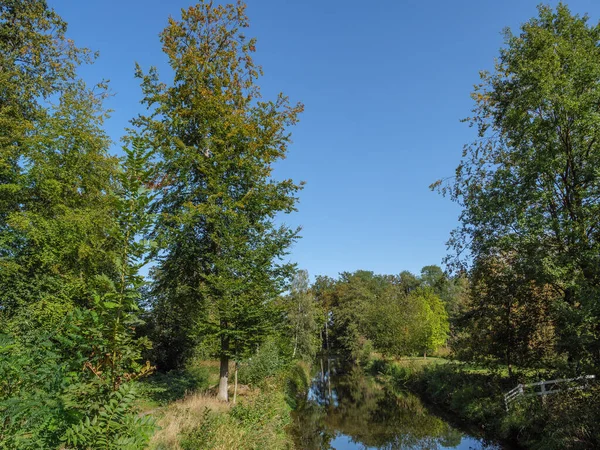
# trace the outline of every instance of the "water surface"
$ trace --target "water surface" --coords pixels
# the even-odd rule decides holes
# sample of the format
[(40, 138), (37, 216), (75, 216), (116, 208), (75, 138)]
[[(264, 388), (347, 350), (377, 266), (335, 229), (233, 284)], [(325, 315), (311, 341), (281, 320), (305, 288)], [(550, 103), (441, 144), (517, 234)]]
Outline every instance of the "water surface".
[[(335, 449), (339, 450), (372, 449), (424, 449), (429, 450), (450, 449), (496, 450), (502, 448), (496, 444), (492, 444), (458, 429), (430, 411), (417, 396), (407, 392), (395, 392), (379, 383), (358, 368), (348, 370), (334, 369), (331, 362), (325, 362), (323, 370), (318, 372), (305, 398), (301, 399), (295, 412), (292, 432), (298, 448), (305, 450)], [(332, 370), (327, 370), (328, 364)]]

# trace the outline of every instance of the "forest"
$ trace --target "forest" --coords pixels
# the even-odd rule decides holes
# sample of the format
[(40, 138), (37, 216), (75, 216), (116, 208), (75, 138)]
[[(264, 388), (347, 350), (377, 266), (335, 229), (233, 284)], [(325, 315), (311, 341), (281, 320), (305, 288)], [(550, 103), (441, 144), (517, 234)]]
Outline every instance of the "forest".
[[(289, 153), (293, 128), (305, 109), (282, 93), (266, 100), (258, 86), (264, 71), (253, 59), (258, 40), (245, 36), (250, 26), (245, 4), (201, 2), (168, 19), (159, 39), (172, 74), (136, 65), (141, 109), (123, 133), (117, 155), (105, 127), (109, 83), (87, 84), (80, 68), (93, 63), (98, 55), (68, 38), (67, 24), (45, 0), (0, 0), (0, 449), (163, 449), (306, 448), (294, 414), (306, 397), (320, 359), (321, 381), (325, 380), (323, 354), (351, 367), (371, 400), (415, 404), (414, 393), (491, 438), (524, 449), (591, 449), (600, 447), (600, 387), (595, 384), (561, 393), (543, 402), (531, 398), (506, 411), (502, 395), (520, 383), (598, 374), (600, 355), (600, 27), (561, 3), (555, 8), (546, 5), (516, 33), (506, 30), (494, 70), (483, 73), (472, 94), (473, 108), (467, 121), (479, 138), (465, 146), (454, 176), (434, 182), (430, 187), (461, 207), (458, 227), (450, 233), (444, 268), (432, 263), (415, 273), (378, 274), (367, 269), (341, 273), (336, 277), (310, 274), (289, 259), (290, 251), (302, 232), (281, 220), (298, 209), (304, 182), (273, 177), (274, 166)], [(424, 421), (450, 441), (457, 437), (437, 420)], [(391, 389), (385, 392), (363, 381), (364, 373)], [(372, 445), (405, 448), (399, 445), (369, 435)], [(371, 418), (380, 408), (374, 402), (363, 413)], [(336, 417), (348, 430), (356, 425)]]

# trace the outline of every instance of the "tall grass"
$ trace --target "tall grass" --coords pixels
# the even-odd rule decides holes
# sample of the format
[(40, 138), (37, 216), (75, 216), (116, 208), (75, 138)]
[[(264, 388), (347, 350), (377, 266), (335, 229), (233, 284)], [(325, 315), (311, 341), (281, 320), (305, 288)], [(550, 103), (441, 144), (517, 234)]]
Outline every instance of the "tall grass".
[[(257, 377), (253, 385), (241, 387), (238, 392), (238, 401), (236, 405), (219, 402), (210, 388), (202, 392), (188, 393), (182, 398), (150, 412), (157, 417), (160, 429), (152, 438), (150, 450), (249, 449), (268, 450), (293, 449), (293, 440), (286, 430), (291, 421), (290, 413), (298, 394), (307, 389), (310, 381), (309, 368), (306, 364), (298, 362), (289, 366), (281, 366), (275, 374), (271, 364), (265, 364), (257, 360), (248, 372), (253, 378), (264, 370), (267, 376), (263, 378)], [(167, 386), (177, 380), (184, 380), (184, 385), (188, 386), (189, 378), (176, 374), (176, 380), (161, 379), (161, 385)], [(272, 355), (265, 352), (264, 357), (270, 360)], [(180, 391), (182, 387), (173, 387), (176, 392)]]
[[(513, 387), (513, 383), (503, 371), (493, 371), (456, 364), (431, 365), (420, 371), (413, 371), (410, 383), (411, 388), (420, 392), (431, 401), (451, 412), (464, 421), (481, 428), (488, 437), (513, 442), (524, 448), (539, 450), (580, 449), (596, 449), (600, 447), (600, 386), (596, 385), (587, 390), (564, 392), (546, 397), (543, 403), (539, 397), (525, 398), (514, 404), (508, 413), (505, 409), (503, 394)], [(531, 379), (524, 382), (538, 381)]]

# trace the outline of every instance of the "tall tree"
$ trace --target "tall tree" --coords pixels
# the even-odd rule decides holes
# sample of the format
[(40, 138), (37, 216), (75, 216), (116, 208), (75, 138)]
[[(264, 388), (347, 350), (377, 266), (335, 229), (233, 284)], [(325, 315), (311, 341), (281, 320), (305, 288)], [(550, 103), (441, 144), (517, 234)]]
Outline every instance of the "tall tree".
[(509, 376), (512, 377), (514, 367), (539, 367), (547, 364), (554, 351), (553, 347), (555, 334), (551, 313), (551, 300), (553, 293), (549, 286), (541, 286), (529, 279), (515, 252), (497, 257), (479, 258), (472, 272), (470, 301), (469, 308), (460, 321), (459, 334), (454, 346), (459, 357), (494, 365), (499, 361), (507, 367)]
[(146, 208), (139, 200), (138, 178), (142, 174), (126, 163), (125, 174), (119, 172), (117, 159), (109, 155), (110, 140), (102, 128), (107, 112), (102, 105), (107, 92), (104, 82), (90, 89), (76, 73), (81, 63), (94, 61), (89, 50), (79, 48), (66, 36), (67, 24), (42, 0), (7, 0), (0, 2), (0, 320), (2, 333), (3, 378), (12, 378), (0, 390), (0, 441), (8, 448), (55, 448), (68, 442), (78, 447), (102, 446), (106, 448), (122, 448), (123, 440), (138, 436), (137, 448), (143, 448), (153, 428), (146, 420), (139, 421), (134, 410), (132, 391), (121, 391), (123, 384), (150, 369), (139, 364), (140, 346), (134, 336), (137, 272), (132, 260), (139, 253), (133, 236), (145, 222), (131, 208)]
[(327, 276), (317, 275), (314, 283), (311, 288), (316, 300), (323, 312), (323, 317), (322, 336), (321, 340), (325, 349), (330, 350), (330, 345), (329, 336), (332, 323), (332, 309), (335, 298), (335, 280)]
[[(572, 14), (564, 4), (560, 3), (555, 10), (547, 6), (539, 6), (539, 15), (523, 25), (520, 34), (505, 32), (505, 43), (493, 72), (481, 72), (482, 83), (474, 90), (475, 109), (468, 122), (478, 130), (479, 140), (466, 146), (454, 182), (447, 185), (435, 184), (463, 206), (461, 225), (452, 235), (450, 242), (458, 256), (470, 254), (473, 259), (495, 257), (514, 251), (527, 261), (527, 276), (539, 285), (549, 284), (556, 292), (557, 308), (564, 332), (559, 340), (559, 350), (565, 351), (572, 360), (600, 364), (600, 304), (597, 299), (600, 282), (600, 230), (598, 223), (600, 208), (600, 118), (598, 114), (600, 69), (600, 26), (588, 24), (588, 18)], [(469, 260), (454, 260), (460, 264)]]
[(110, 141), (102, 128), (106, 112), (103, 108), (104, 86), (99, 84), (99, 90), (89, 89), (77, 76), (76, 69), (83, 62), (92, 62), (93, 56), (88, 50), (77, 48), (65, 35), (67, 25), (44, 1), (34, 0), (25, 2), (8, 0), (0, 4), (0, 196), (0, 294), (3, 316), (8, 319), (18, 313), (25, 315), (20, 322), (52, 328), (74, 305), (90, 305), (93, 293), (97, 288), (94, 278), (99, 273), (115, 276), (112, 251), (114, 242), (107, 232), (114, 224), (112, 187), (117, 170), (116, 159), (108, 155)]
[(468, 279), (465, 274), (461, 272), (451, 277), (446, 274), (438, 265), (429, 265), (422, 268), (420, 277), (421, 283), (432, 288), (434, 293), (441, 299), (444, 304), (449, 317), (452, 320), (457, 318), (464, 311), (468, 297)]
[(171, 18), (167, 27), (161, 34), (161, 41), (174, 73), (174, 81), (170, 85), (160, 82), (155, 68), (145, 74), (138, 69), (146, 104), (152, 112), (133, 121), (140, 133), (146, 136), (162, 157), (159, 173), (160, 195), (156, 206), (159, 216), (155, 233), (160, 249), (154, 283), (154, 292), (163, 291), (160, 302), (179, 312), (182, 326), (175, 333), (186, 336), (199, 331), (218, 337), (220, 341), (219, 357), (221, 362), (219, 398), (227, 401), (228, 370), (230, 357), (237, 357), (256, 345), (268, 331), (272, 317), (270, 303), (280, 293), (293, 269), (292, 265), (281, 261), (290, 245), (297, 237), (297, 230), (274, 224), (275, 214), (293, 212), (300, 186), (291, 180), (277, 181), (271, 177), (273, 163), (285, 157), (290, 139), (287, 127), (295, 123), (303, 105), (293, 105), (281, 94), (273, 101), (263, 101), (256, 83), (262, 71), (252, 59), (256, 41), (241, 34), (249, 26), (243, 2), (216, 7), (210, 2), (204, 2), (182, 11), (181, 20)]
[(319, 305), (316, 301), (314, 294), (310, 288), (308, 272), (305, 270), (299, 270), (294, 276), (292, 280), (290, 292), (286, 297), (284, 301), (286, 315), (290, 330), (290, 335), (293, 349), (292, 354), (293, 358), (297, 356), (310, 361), (314, 358), (319, 348), (319, 334), (322, 323), (323, 313)]
[(369, 312), (378, 305), (389, 284), (389, 279), (385, 276), (377, 275), (370, 271), (360, 270), (352, 273), (344, 271), (335, 285), (332, 304), (332, 336), (335, 347), (349, 359), (357, 361), (370, 349), (370, 330)]
[(415, 317), (411, 320), (413, 321), (412, 334), (412, 350), (421, 353), (426, 357), (426, 354), (435, 351), (447, 342), (449, 331), (448, 314), (442, 301), (435, 293), (433, 289), (426, 287), (417, 289), (409, 294), (408, 299), (408, 303), (413, 305), (415, 312)]

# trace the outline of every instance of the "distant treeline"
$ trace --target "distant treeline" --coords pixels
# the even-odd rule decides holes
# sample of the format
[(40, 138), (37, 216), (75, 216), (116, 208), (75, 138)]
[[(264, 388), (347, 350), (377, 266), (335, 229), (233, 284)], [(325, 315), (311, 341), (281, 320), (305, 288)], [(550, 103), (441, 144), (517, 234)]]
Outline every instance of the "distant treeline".
[(324, 346), (346, 355), (356, 361), (367, 358), (372, 350), (387, 356), (427, 355), (445, 346), (450, 334), (450, 324), (462, 311), (466, 302), (468, 284), (466, 278), (460, 276), (449, 279), (438, 266), (425, 266), (418, 277), (406, 271), (396, 275), (378, 275), (368, 271), (344, 272), (336, 279), (318, 276), (312, 288), (315, 296), (325, 312), (325, 323), (323, 331)]

